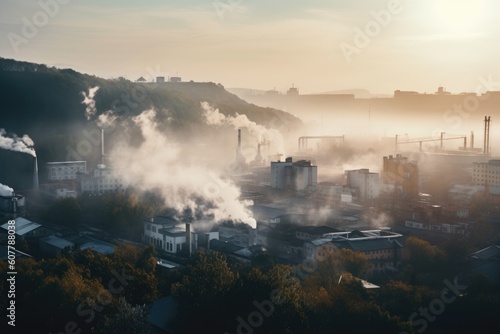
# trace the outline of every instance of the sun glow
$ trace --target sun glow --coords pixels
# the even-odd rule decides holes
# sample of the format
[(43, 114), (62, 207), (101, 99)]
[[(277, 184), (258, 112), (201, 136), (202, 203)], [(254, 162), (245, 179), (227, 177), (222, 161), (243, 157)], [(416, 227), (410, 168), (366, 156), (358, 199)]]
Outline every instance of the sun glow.
[(484, 14), (484, 0), (435, 0), (435, 9), (441, 28), (445, 32), (473, 32), (478, 26), (480, 24)]

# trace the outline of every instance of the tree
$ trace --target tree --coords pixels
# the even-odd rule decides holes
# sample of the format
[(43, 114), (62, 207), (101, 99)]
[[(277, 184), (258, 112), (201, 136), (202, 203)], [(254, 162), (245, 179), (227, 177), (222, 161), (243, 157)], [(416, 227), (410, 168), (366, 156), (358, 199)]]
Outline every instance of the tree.
[(369, 267), (368, 261), (366, 257), (363, 253), (351, 251), (350, 249), (341, 249), (337, 256), (339, 260), (339, 267), (350, 273), (354, 276), (359, 277), (366, 273)]
[(172, 287), (172, 295), (177, 298), (181, 306), (189, 307), (190, 306), (198, 307), (211, 302), (227, 293), (234, 285), (239, 275), (231, 270), (228, 265), (224, 256), (217, 252), (207, 254), (204, 252), (195, 253), (194, 264), (188, 265), (187, 272), (180, 283), (174, 283)]
[(123, 297), (118, 299), (118, 300), (114, 306), (114, 310), (107, 315), (99, 325), (95, 327), (95, 333), (98, 334), (116, 333), (127, 334), (152, 334), (152, 327), (148, 319), (148, 309), (143, 306), (136, 306), (134, 307), (126, 301)]
[(56, 224), (69, 226), (73, 226), (77, 225), (80, 221), (81, 215), (81, 209), (76, 199), (72, 198), (65, 198), (56, 201), (49, 209), (45, 216), (46, 219)]

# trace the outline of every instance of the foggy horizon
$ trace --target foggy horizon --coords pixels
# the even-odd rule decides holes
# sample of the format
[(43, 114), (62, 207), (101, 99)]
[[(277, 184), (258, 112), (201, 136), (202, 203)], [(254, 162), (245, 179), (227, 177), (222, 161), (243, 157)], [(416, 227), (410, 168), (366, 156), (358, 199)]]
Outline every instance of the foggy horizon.
[[(8, 0), (2, 3), (0, 33), (6, 37), (0, 45), (0, 53), (4, 57), (56, 66), (106, 78), (124, 77), (132, 81), (151, 73), (167, 77), (180, 76), (188, 80), (217, 82), (226, 87), (285, 91), (294, 84), (303, 95), (347, 89), (365, 89), (374, 94), (391, 95), (396, 89), (431, 93), (441, 85), (451, 93), (476, 92), (479, 77), (498, 76), (493, 71), (499, 51), (496, 35), (500, 28), (495, 18), (499, 4), (493, 0), (435, 1), (385, 0), (340, 2), (332, 3), (321, 0), (306, 2), (275, 1), (271, 2), (238, 0), (226, 2), (193, 0), (180, 3), (159, 1), (110, 3), (63, 1), (57, 7), (49, 8), (47, 17), (35, 15), (42, 9), (38, 3)], [(40, 21), (39, 26), (33, 26), (33, 16)]]

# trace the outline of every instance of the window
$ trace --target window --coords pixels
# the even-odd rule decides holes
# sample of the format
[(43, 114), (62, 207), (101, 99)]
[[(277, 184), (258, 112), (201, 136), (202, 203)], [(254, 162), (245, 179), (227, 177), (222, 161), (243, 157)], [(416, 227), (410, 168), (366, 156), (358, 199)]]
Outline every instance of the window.
[(152, 226), (152, 228), (151, 226), (152, 232), (157, 232), (157, 230), (156, 226)]

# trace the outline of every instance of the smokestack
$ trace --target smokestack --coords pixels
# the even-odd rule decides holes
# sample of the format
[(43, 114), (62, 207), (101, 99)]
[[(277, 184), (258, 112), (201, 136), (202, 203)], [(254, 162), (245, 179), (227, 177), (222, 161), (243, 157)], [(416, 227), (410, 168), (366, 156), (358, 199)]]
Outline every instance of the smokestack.
[(210, 234), (208, 233), (205, 234), (206, 238), (206, 249), (207, 251), (210, 250)]
[(34, 164), (34, 169), (33, 184), (33, 188), (34, 190), (38, 190), (39, 188), (38, 169), (37, 158), (35, 155)]
[(470, 146), (472, 150), (474, 147), (474, 133), (475, 132), (471, 131), (471, 137)]
[(487, 153), (490, 154), (490, 116), (488, 116), (487, 123)]
[(242, 154), (241, 149), (241, 129), (238, 129), (238, 146), (236, 152), (236, 163), (244, 163), (245, 161), (245, 159)]
[(104, 129), (101, 128), (101, 164), (105, 165), (105, 161), (104, 146)]
[(17, 199), (18, 198), (14, 197), (12, 199), (13, 214), (13, 218), (17, 218)]
[(191, 225), (190, 223), (186, 223), (186, 243), (188, 251), (188, 257), (191, 257), (192, 252), (191, 235)]
[(485, 116), (484, 121), (484, 135), (483, 150), (485, 155), (488, 155), (490, 150), (489, 144), (490, 136), (490, 116)]

